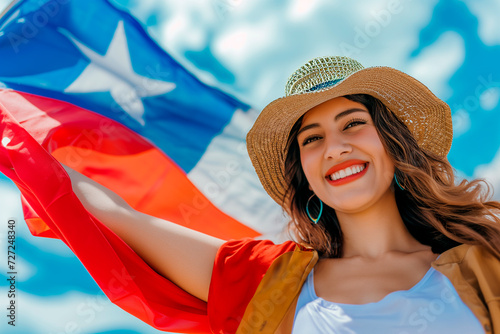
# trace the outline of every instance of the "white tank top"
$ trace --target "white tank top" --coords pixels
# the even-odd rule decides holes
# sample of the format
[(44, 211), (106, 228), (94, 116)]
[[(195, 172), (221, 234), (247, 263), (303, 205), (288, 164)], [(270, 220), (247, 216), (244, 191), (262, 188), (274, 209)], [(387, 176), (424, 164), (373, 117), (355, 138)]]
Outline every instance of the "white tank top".
[(480, 323), (470, 310), (462, 301), (448, 278), (435, 269), (431, 267), (422, 279), (410, 289), (392, 292), (378, 302), (356, 305), (330, 302), (318, 297), (315, 292), (313, 275), (314, 270), (310, 273), (301, 291), (298, 301), (292, 334), (311, 334), (322, 333), (348, 334), (358, 333), (382, 334), (390, 333), (399, 334), (422, 333), (428, 334), (459, 333), (475, 334), (480, 333), (485, 333)]

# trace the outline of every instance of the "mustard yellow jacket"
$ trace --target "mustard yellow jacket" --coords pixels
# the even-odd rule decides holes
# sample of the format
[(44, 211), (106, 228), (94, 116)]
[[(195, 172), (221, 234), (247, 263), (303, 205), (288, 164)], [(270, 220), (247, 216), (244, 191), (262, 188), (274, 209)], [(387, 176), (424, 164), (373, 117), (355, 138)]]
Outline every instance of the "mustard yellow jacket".
[[(248, 305), (236, 333), (242, 334), (255, 333), (291, 333), (297, 300), (302, 286), (310, 272), (318, 260), (318, 253), (298, 246), (293, 252), (284, 253), (275, 260), (259, 284), (254, 296)], [(500, 261), (482, 246), (460, 245), (442, 253), (438, 259), (432, 263), (432, 267), (444, 274), (451, 281), (462, 300), (470, 309), (480, 322), (487, 334), (500, 334)], [(264, 311), (265, 316), (261, 316)]]

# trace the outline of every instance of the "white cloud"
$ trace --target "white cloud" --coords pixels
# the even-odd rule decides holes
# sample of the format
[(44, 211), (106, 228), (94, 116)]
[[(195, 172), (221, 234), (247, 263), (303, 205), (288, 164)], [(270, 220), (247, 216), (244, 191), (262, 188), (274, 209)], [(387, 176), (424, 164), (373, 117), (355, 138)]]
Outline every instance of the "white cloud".
[(158, 331), (122, 310), (112, 303), (103, 294), (93, 295), (72, 291), (68, 292), (61, 296), (53, 297), (44, 297), (32, 295), (18, 290), (16, 305), (17, 310), (15, 331), (11, 332), (10, 326), (4, 320), (0, 324), (0, 333), (30, 333), (34, 334), (43, 333), (94, 333), (117, 329), (125, 329), (142, 333), (158, 333)]
[[(257, 0), (247, 3), (229, 16), (227, 21), (215, 30), (214, 41), (216, 56), (235, 76), (237, 80), (231, 87), (222, 87), (231, 92), (236, 92), (255, 107), (259, 109), (272, 100), (283, 95), (283, 87), (289, 75), (300, 65), (313, 57), (342, 54), (341, 44), (350, 44), (356, 46), (356, 38), (368, 31), (367, 40), (353, 56), (362, 62), (365, 66), (386, 65), (404, 70), (408, 55), (418, 42), (419, 31), (432, 16), (433, 1), (425, 4), (401, 0), (397, 11), (387, 5), (387, 1), (367, 1), (352, 3), (337, 1), (318, 1), (308, 7), (309, 14), (291, 20), (288, 14), (301, 6), (300, 0), (284, 6)], [(393, 12), (388, 16), (383, 16), (390, 8)]]
[(494, 109), (498, 106), (500, 98), (500, 88), (496, 87), (486, 89), (484, 92), (482, 92), (479, 98), (479, 102), (482, 109), (489, 111)]
[(321, 0), (293, 0), (287, 10), (288, 18), (293, 21), (298, 21), (309, 16), (313, 14), (320, 4)]
[(453, 132), (454, 138), (456, 138), (467, 132), (470, 129), (471, 125), (471, 120), (468, 112), (464, 109), (459, 109), (453, 114), (452, 118), (453, 128)]
[(12, 1), (10, 0), (0, 0), (0, 13), (2, 13), (5, 9)]
[(465, 58), (465, 47), (463, 39), (458, 33), (449, 31), (441, 35), (437, 41), (423, 51), (410, 65), (408, 69), (408, 73), (421, 81), (429, 87), (429, 89), (442, 99), (448, 98), (452, 93), (451, 89), (448, 84), (450, 78), (462, 64)]
[(490, 163), (485, 165), (481, 165), (476, 168), (474, 172), (474, 178), (483, 178), (487, 180), (492, 185), (494, 190), (496, 190), (494, 196), (496, 200), (500, 200), (500, 172), (499, 174), (500, 168), (500, 151), (499, 149), (494, 159)]
[(500, 34), (498, 33), (500, 30), (500, 22), (499, 18), (500, 8), (500, 2), (497, 0), (484, 0), (480, 1), (474, 0), (465, 0), (466, 3), (472, 13), (478, 17), (479, 31), (479, 35), (483, 42), (488, 45), (496, 45), (500, 43)]
[[(32, 236), (24, 220), (19, 191), (11, 181), (0, 175), (0, 222), (5, 222), (12, 217), (16, 221), (15, 230), (17, 236), (25, 238), (31, 244), (41, 250), (39, 251), (66, 257), (73, 257), (74, 255), (64, 243), (59, 240), (35, 237)], [(0, 229), (0, 247), (3, 247), (6, 240), (6, 229)], [(32, 268), (26, 268), (27, 271), (32, 272)]]
[(251, 70), (244, 65), (254, 64), (254, 59), (259, 53), (263, 53), (267, 49), (271, 48), (277, 39), (276, 32), (276, 23), (272, 18), (268, 17), (257, 24), (253, 24), (248, 22), (241, 22), (230, 29), (226, 29), (220, 33), (214, 42), (214, 55), (222, 62), (227, 64), (233, 69), (240, 69)]

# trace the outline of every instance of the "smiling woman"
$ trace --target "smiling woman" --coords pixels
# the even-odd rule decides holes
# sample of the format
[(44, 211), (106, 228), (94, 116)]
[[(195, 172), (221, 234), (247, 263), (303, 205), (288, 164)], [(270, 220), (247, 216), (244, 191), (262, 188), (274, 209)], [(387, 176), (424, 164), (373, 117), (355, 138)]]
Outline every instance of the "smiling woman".
[[(99, 271), (101, 285), (115, 302), (125, 300), (124, 308), (160, 329), (179, 332), (246, 333), (449, 333), (500, 333), (500, 202), (490, 201), (483, 183), (478, 180), (457, 182), (446, 158), (451, 145), (452, 133), (450, 109), (421, 83), (400, 71), (385, 67), (363, 68), (357, 61), (344, 57), (316, 58), (302, 67), (288, 80), (287, 96), (269, 104), (262, 112), (247, 136), (248, 152), (264, 189), (291, 217), (289, 228), (292, 239), (279, 245), (267, 240), (243, 239), (226, 241), (138, 211), (112, 191), (66, 166), (61, 167), (7, 112), (2, 117), (2, 136), (7, 138), (0, 148), (2, 170), (24, 190), (37, 212), (69, 241), (82, 240), (71, 245), (88, 256), (89, 271)], [(109, 269), (117, 263), (126, 263), (120, 267), (127, 279), (123, 286), (109, 287), (117, 279)], [(87, 244), (99, 239), (98, 248)], [(37, 179), (49, 180), (47, 187)], [(140, 290), (144, 286), (157, 288)]]
[[(500, 203), (488, 200), (488, 193), (480, 180), (455, 182), (453, 171), (446, 158), (452, 139), (450, 108), (417, 80), (394, 69), (385, 67), (363, 68), (357, 61), (344, 57), (325, 57), (312, 60), (296, 71), (290, 78), (286, 88), (287, 96), (271, 103), (263, 111), (247, 137), (250, 157), (265, 189), (292, 217), (289, 227), (294, 237), (302, 246), (314, 249), (320, 258), (312, 268), (304, 267), (305, 284), (301, 288), (280, 326), (295, 333), (354, 332), (358, 333), (417, 332), (435, 333), (450, 332), (482, 333), (500, 330), (500, 306), (495, 288), (500, 277)], [(438, 314), (421, 314), (431, 310), (437, 311), (436, 298), (440, 302)], [(258, 289), (273, 289), (264, 279)]]
[(274, 101), (264, 109), (247, 136), (248, 152), (263, 186), (291, 217), (289, 228), (294, 240), (277, 245), (267, 240), (242, 239), (225, 242), (134, 210), (115, 194), (68, 168), (74, 191), (88, 210), (123, 240), (158, 273), (192, 295), (206, 302), (208, 319), (212, 333), (396, 333), (427, 332), (500, 333), (500, 291), (496, 290), (500, 279), (500, 203), (487, 200), (480, 181), (462, 181), (456, 184), (452, 169), (446, 159), (452, 137), (450, 108), (418, 81), (392, 68), (364, 68), (356, 61), (343, 57), (318, 58), (306, 64), (291, 77), (287, 86), (287, 97)]

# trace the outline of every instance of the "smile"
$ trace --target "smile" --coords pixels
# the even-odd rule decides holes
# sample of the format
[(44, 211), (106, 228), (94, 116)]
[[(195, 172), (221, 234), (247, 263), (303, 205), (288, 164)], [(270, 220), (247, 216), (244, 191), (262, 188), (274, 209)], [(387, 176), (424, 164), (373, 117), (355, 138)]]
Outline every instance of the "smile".
[(360, 160), (349, 160), (335, 166), (330, 169), (325, 177), (328, 182), (332, 185), (337, 186), (345, 184), (353, 181), (363, 176), (366, 172), (370, 163)]
[(330, 180), (334, 181), (345, 178), (352, 175), (357, 174), (361, 172), (365, 169), (365, 164), (360, 164), (362, 165), (356, 165), (349, 167), (346, 168), (334, 173), (329, 176)]

